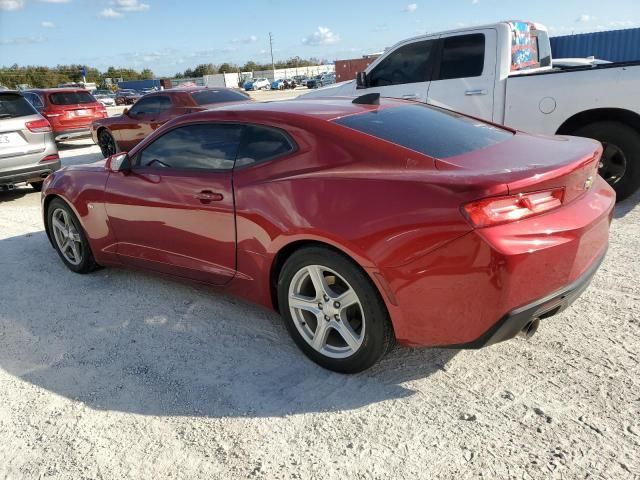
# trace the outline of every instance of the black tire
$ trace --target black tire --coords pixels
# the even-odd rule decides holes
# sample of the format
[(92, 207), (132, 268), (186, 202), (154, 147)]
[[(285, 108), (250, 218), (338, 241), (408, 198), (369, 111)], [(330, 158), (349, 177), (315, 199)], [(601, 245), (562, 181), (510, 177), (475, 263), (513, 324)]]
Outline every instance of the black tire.
[[(603, 166), (600, 170), (600, 173), (616, 191), (618, 201), (625, 199), (635, 192), (640, 186), (640, 133), (624, 123), (613, 121), (602, 121), (589, 124), (574, 131), (573, 135), (595, 139), (603, 143), (605, 149), (602, 160)], [(625, 172), (621, 175), (613, 175), (621, 171)]]
[(104, 128), (98, 132), (98, 144), (101, 150), (103, 156), (106, 158), (118, 152), (119, 150), (117, 143), (110, 132), (105, 128)]
[(32, 187), (34, 191), (38, 192), (42, 192), (41, 191), (43, 187), (43, 181), (38, 181), (40, 182), (30, 182), (30, 186)]
[[(395, 343), (393, 331), (386, 307), (375, 286), (359, 266), (348, 258), (328, 248), (322, 247), (307, 247), (294, 252), (286, 261), (280, 273), (277, 288), (278, 300), (282, 317), (291, 336), (300, 349), (312, 360), (324, 368), (342, 373), (356, 373), (365, 370), (373, 365), (387, 353)], [(312, 265), (319, 265), (331, 269), (345, 280), (356, 294), (362, 308), (366, 327), (359, 348), (347, 358), (334, 358), (325, 355), (312, 347), (297, 328), (289, 306), (289, 288), (296, 274), (303, 268)]]
[[(83, 274), (89, 273), (100, 267), (95, 260), (85, 233), (81, 225), (73, 211), (63, 200), (56, 198), (49, 205), (47, 211), (47, 221), (48, 229), (50, 233), (53, 245), (55, 249), (65, 265), (72, 271), (76, 273)], [(81, 260), (78, 264), (74, 264), (67, 259), (60, 249), (55, 237), (53, 223), (53, 213), (60, 209), (65, 211), (80, 237), (81, 249)]]

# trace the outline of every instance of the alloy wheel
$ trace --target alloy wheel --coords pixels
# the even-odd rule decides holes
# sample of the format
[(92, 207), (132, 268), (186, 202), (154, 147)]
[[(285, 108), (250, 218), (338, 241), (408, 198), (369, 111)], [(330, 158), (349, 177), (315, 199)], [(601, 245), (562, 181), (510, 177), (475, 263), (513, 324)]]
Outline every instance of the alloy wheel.
[(363, 343), (366, 325), (363, 307), (356, 292), (346, 280), (330, 268), (319, 265), (309, 265), (298, 270), (290, 282), (288, 294), (288, 302), (293, 321), (299, 333), (312, 348), (323, 355), (332, 358), (347, 358), (356, 353)]
[(611, 186), (617, 183), (622, 179), (626, 172), (627, 166), (627, 161), (624, 152), (617, 145), (610, 143), (602, 142), (603, 146), (603, 152), (599, 166), (599, 173)]
[(53, 232), (57, 247), (65, 259), (70, 263), (75, 266), (79, 265), (82, 261), (83, 257), (83, 249), (82, 240), (80, 235), (70, 218), (68, 212), (61, 208), (56, 208), (52, 215), (52, 224)]
[(100, 133), (100, 138), (99, 142), (103, 155), (106, 157), (110, 156), (116, 153), (116, 146), (115, 141), (111, 135), (108, 132), (104, 131)]

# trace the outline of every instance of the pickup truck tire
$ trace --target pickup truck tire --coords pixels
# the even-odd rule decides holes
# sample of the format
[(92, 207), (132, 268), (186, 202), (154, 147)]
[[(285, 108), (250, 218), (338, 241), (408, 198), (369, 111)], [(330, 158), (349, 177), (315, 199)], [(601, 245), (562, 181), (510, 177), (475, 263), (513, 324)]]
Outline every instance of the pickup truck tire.
[(572, 134), (597, 140), (603, 144), (604, 150), (599, 173), (616, 191), (618, 201), (625, 199), (635, 192), (640, 186), (640, 133), (624, 123), (613, 121), (602, 121), (592, 123), (575, 130)]

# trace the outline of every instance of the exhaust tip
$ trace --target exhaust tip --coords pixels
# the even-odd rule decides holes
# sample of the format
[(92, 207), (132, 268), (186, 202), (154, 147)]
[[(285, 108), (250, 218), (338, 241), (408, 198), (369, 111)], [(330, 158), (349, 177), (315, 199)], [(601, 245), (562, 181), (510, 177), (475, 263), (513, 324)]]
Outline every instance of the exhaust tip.
[(535, 334), (539, 326), (540, 320), (537, 318), (524, 325), (526, 326), (521, 330), (519, 335), (523, 337), (528, 340), (529, 339)]

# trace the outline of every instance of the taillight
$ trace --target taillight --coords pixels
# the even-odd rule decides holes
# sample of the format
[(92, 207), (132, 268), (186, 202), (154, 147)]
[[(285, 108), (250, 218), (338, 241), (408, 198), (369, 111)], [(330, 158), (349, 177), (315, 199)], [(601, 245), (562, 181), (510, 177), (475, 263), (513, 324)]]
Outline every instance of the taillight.
[(60, 158), (58, 154), (52, 154), (44, 157), (41, 161), (42, 162), (59, 160), (59, 158)]
[(472, 202), (463, 206), (462, 210), (468, 219), (474, 226), (479, 228), (516, 221), (552, 210), (562, 205), (564, 194), (564, 187), (551, 190), (488, 198)]
[(40, 120), (28, 121), (25, 125), (29, 131), (36, 133), (42, 133), (51, 132), (52, 128), (49, 122), (45, 119), (38, 119)]

